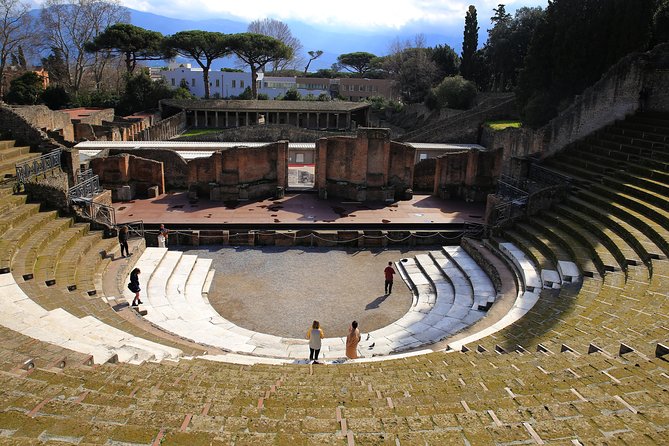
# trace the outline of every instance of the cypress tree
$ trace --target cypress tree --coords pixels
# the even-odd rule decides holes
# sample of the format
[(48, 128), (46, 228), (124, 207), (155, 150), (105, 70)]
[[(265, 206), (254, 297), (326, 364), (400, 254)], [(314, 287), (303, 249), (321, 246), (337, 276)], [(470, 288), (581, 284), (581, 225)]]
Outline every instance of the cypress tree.
[(465, 22), (460, 71), (461, 75), (466, 79), (470, 80), (474, 79), (475, 60), (474, 60), (478, 45), (478, 35), (479, 29), (477, 19), (477, 12), (474, 5), (470, 5), (465, 17)]

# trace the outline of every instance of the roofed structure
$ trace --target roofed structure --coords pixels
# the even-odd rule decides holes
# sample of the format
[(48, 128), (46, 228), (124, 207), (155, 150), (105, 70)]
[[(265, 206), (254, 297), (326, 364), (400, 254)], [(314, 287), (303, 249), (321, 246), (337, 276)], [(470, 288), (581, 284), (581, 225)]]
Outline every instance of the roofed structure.
[(261, 100), (163, 100), (160, 105), (164, 116), (170, 115), (182, 111), (187, 112), (187, 125), (198, 128), (226, 128), (253, 125), (279, 124), (292, 125), (300, 128), (334, 130), (347, 130), (360, 126), (368, 126), (369, 104), (356, 102), (334, 101), (283, 101)]

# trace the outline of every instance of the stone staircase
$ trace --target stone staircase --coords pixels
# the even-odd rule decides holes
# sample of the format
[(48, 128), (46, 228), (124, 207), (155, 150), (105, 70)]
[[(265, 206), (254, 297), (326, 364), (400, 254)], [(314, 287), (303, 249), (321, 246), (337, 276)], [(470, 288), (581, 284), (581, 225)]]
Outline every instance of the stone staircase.
[(30, 147), (25, 146), (16, 146), (15, 141), (9, 140), (0, 140), (0, 179), (3, 179), (12, 177), (16, 174), (15, 165), (18, 163), (26, 162), (39, 157), (39, 154), (34, 153), (30, 153)]

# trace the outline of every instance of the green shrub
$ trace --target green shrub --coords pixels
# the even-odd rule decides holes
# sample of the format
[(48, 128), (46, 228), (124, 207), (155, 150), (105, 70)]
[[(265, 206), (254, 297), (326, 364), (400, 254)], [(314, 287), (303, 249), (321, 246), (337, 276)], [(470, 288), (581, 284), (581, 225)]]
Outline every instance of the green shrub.
[(437, 102), (441, 108), (466, 109), (470, 108), (472, 105), (477, 93), (476, 87), (474, 83), (465, 79), (461, 76), (445, 77), (440, 84), (432, 90)]

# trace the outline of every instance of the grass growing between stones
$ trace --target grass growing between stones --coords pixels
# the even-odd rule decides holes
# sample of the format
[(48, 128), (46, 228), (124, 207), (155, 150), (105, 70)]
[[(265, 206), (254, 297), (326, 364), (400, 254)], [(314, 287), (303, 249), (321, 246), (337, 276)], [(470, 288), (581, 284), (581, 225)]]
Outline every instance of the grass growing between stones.
[(220, 129), (189, 129), (181, 135), (179, 135), (183, 137), (194, 136), (199, 136), (211, 134), (218, 133), (222, 130)]
[(485, 125), (496, 131), (504, 130), (508, 128), (521, 128), (523, 124), (519, 121), (504, 120), (502, 121), (489, 121), (485, 123)]

